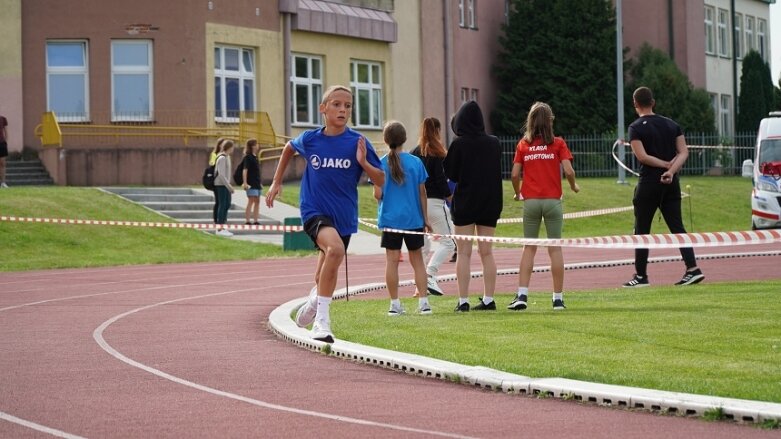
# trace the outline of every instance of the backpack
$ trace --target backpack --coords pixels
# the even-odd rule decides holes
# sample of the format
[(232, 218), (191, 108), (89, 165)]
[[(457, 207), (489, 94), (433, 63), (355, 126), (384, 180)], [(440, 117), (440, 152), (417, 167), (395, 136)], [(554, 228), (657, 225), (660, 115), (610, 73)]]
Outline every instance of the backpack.
[(233, 174), (233, 180), (236, 185), (241, 186), (243, 185), (244, 181), (243, 176), (244, 164), (244, 160), (242, 160), (238, 165), (236, 169)]
[(202, 183), (205, 189), (214, 191), (215, 187), (215, 165), (208, 165), (204, 170), (202, 178)]

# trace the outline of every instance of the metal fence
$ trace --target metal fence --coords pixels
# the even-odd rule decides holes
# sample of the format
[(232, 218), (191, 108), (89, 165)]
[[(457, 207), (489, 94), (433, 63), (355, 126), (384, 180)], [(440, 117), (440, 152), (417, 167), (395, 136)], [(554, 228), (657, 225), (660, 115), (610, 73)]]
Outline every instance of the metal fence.
[[(725, 138), (715, 134), (697, 134), (687, 133), (686, 138), (690, 151), (689, 158), (681, 171), (683, 175), (740, 175), (742, 163), (745, 159), (753, 159), (757, 132), (737, 133), (733, 138)], [(565, 140), (574, 157), (573, 164), (579, 177), (608, 177), (617, 175), (618, 165), (612, 155), (613, 144), (617, 140), (611, 135), (563, 135)], [(520, 137), (498, 136), (502, 149), (502, 168), (503, 178), (509, 178), (516, 147)], [(625, 165), (634, 170), (639, 170), (639, 164), (627, 145)]]

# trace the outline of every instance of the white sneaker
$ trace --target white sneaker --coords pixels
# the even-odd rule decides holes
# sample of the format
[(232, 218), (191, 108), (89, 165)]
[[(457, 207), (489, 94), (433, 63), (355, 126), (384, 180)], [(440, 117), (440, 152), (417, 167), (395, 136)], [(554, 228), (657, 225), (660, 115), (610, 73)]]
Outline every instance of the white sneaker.
[(435, 277), (430, 275), (429, 275), (427, 279), (427, 289), (429, 294), (436, 296), (441, 296), (444, 294), (443, 290), (439, 287)]
[(405, 309), (401, 306), (397, 307), (391, 306), (387, 314), (388, 316), (395, 317), (405, 314)]
[(424, 304), (424, 305), (418, 307), (418, 313), (421, 315), (430, 315), (432, 314), (432, 310), (429, 304)]
[(330, 328), (330, 322), (322, 320), (316, 320), (313, 325), (311, 332), (311, 335), (314, 340), (330, 343), (334, 343), (334, 338)]
[(235, 235), (227, 229), (220, 229), (222, 230), (218, 230), (215, 234), (219, 236), (227, 237), (231, 237)]
[(3, 183), (0, 183), (0, 188), (7, 188), (9, 187), (5, 182), (1, 182)]
[(316, 316), (316, 308), (317, 286), (312, 288), (312, 289), (307, 300), (297, 311), (295, 318), (295, 323), (302, 328), (309, 326), (314, 320)]

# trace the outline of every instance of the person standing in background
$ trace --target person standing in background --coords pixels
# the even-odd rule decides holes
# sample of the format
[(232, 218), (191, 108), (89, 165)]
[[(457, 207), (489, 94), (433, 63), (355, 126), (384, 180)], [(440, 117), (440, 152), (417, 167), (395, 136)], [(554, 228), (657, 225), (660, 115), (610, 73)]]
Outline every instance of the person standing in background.
[(224, 227), (227, 222), (227, 217), (232, 201), (232, 194), (234, 190), (230, 183), (230, 179), (232, 175), (232, 168), (230, 155), (233, 150), (234, 144), (232, 140), (225, 140), (222, 144), (222, 150), (218, 155), (215, 162), (215, 191), (217, 203), (217, 216), (216, 220), (217, 228), (216, 235), (221, 236), (230, 237), (234, 234)]
[[(262, 188), (261, 184), (260, 165), (258, 159), (258, 143), (256, 139), (249, 139), (246, 143), (242, 165), (242, 186), (246, 193), (248, 201), (245, 211), (245, 224), (259, 225), (259, 213), (260, 197)], [(253, 221), (249, 221), (252, 217)]]
[(7, 138), (8, 140), (7, 127), (8, 125), (7, 120), (4, 116), (0, 115), (0, 188), (8, 188), (6, 181), (6, 170), (8, 151)]

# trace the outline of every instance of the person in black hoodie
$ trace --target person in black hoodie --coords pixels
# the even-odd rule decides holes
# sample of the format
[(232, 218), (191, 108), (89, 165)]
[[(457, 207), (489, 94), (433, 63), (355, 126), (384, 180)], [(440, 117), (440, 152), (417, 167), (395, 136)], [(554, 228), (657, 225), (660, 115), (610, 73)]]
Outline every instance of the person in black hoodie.
[[(449, 179), (457, 184), (452, 201), (452, 215), (456, 235), (494, 236), (496, 225), (502, 210), (501, 147), (497, 138), (486, 134), (482, 112), (476, 101), (469, 101), (462, 105), (451, 122), (451, 126), (457, 137), (452, 141), (444, 162), (445, 173)], [(484, 286), (483, 298), (472, 310), (496, 310), (496, 305), (493, 298), (495, 288), (497, 271), (491, 242), (478, 241), (478, 251), (482, 262)], [(468, 297), (472, 247), (471, 242), (465, 242), (457, 246), (458, 255), (456, 264), (459, 295), (459, 302), (455, 309), (456, 312), (468, 312), (470, 308)]]

